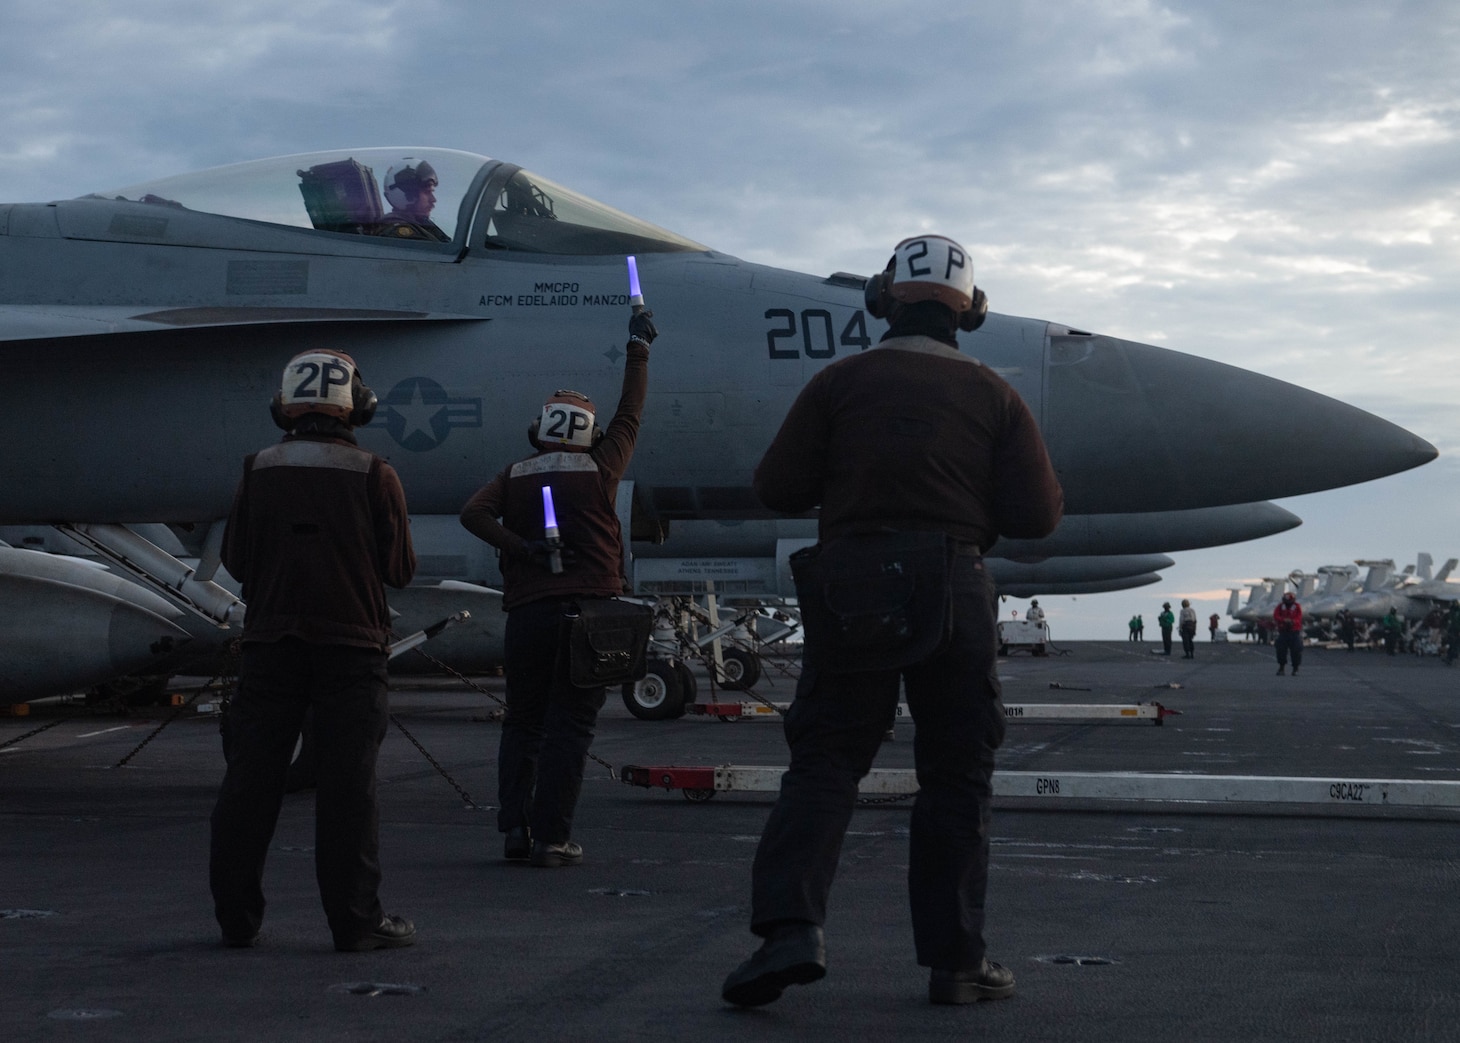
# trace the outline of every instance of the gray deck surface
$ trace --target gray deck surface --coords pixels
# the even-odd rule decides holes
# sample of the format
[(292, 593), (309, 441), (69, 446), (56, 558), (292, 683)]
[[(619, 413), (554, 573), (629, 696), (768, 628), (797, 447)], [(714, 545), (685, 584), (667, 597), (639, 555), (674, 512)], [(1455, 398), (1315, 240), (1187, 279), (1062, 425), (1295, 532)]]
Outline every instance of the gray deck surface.
[[(747, 930), (749, 867), (771, 795), (721, 793), (707, 803), (619, 784), (591, 762), (576, 825), (585, 865), (551, 872), (502, 863), (492, 813), (470, 809), (394, 728), (379, 761), (386, 907), (416, 920), (420, 941), (410, 950), (338, 955), (332, 949), (312, 878), (312, 796), (289, 797), (269, 860), (269, 914), (258, 949), (220, 948), (206, 886), (207, 820), (223, 767), (214, 719), (180, 718), (122, 768), (111, 768), (157, 724), (153, 714), (67, 721), (0, 754), (0, 909), (48, 914), (0, 917), (0, 1040), (934, 1040), (1439, 1040), (1460, 1038), (1460, 812), (1331, 807), (1094, 805), (1072, 810), (1002, 800), (996, 807), (989, 905), (990, 953), (1017, 974), (1015, 998), (966, 1008), (931, 1007), (912, 950), (904, 887), (908, 804), (868, 806), (854, 816), (827, 925), (829, 976), (757, 1011), (734, 1011), (719, 1000), (719, 982), (755, 945)], [(1063, 656), (1001, 661), (1007, 702), (1159, 702), (1182, 712), (1159, 728), (1148, 723), (1012, 723), (999, 767), (1010, 770), (1170, 772), (1460, 780), (1460, 673), (1431, 660), (1309, 648), (1301, 677), (1276, 677), (1270, 648), (1200, 643), (1195, 662), (1149, 655), (1149, 644), (1074, 642)], [(611, 764), (779, 764), (787, 758), (775, 721), (636, 721), (612, 694), (593, 750)], [(481, 718), (496, 704), (458, 684), (409, 680), (392, 694), (395, 713), (481, 805), (493, 803), (498, 724)], [(900, 723), (878, 766), (911, 767), (913, 724)], [(29, 718), (0, 719), (0, 743), (47, 721), (41, 708)], [(357, 982), (420, 987), (410, 994), (356, 995), (337, 988)], [(793, 686), (784, 677), (757, 691), (787, 701)]]

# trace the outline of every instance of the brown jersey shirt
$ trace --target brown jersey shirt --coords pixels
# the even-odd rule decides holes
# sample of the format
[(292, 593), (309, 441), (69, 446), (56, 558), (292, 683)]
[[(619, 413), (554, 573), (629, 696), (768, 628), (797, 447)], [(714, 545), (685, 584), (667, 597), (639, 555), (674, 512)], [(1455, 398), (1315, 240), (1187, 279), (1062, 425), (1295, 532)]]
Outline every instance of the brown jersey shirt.
[[(634, 451), (647, 387), (648, 348), (638, 341), (629, 341), (619, 406), (601, 438), (588, 450), (547, 449), (504, 469), (470, 499), (460, 514), (463, 527), (499, 550), (504, 583), (503, 609), (550, 597), (615, 596), (625, 592), (621, 528), (616, 511), (617, 489)], [(543, 486), (550, 486), (561, 540), (573, 558), (557, 576), (524, 554), (524, 543), (544, 539)]]
[(388, 463), (345, 438), (308, 434), (286, 436), (283, 442), (248, 457), (223, 537), (222, 563), (240, 583), (247, 607), (243, 637), (246, 642), (274, 641), (290, 635), (312, 643), (356, 646), (386, 650), (390, 628), (383, 583), (399, 588), (411, 582), (416, 566), (403, 490), (396, 472)]
[(813, 376), (797, 398), (754, 474), (754, 490), (768, 508), (800, 514), (820, 505), (819, 532), (822, 539), (883, 529), (945, 532), (958, 541), (988, 550), (998, 537), (1039, 538), (1050, 534), (1063, 514), (1063, 495), (1035, 420), (1024, 402), (1007, 382), (976, 360), (925, 335), (886, 339), (876, 348), (834, 363)]

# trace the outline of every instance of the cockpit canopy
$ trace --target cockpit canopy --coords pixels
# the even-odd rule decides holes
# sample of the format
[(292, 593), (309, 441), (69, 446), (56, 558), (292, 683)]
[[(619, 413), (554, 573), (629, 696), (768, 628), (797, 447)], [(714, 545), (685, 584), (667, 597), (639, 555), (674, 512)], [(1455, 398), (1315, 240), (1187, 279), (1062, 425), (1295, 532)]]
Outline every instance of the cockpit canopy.
[(517, 167), (471, 153), (442, 149), (373, 148), (331, 151), (265, 159), (166, 178), (88, 196), (176, 208), (339, 235), (374, 236), (418, 250), (458, 253), (464, 248), (570, 255), (706, 251), (704, 246), (598, 202)]

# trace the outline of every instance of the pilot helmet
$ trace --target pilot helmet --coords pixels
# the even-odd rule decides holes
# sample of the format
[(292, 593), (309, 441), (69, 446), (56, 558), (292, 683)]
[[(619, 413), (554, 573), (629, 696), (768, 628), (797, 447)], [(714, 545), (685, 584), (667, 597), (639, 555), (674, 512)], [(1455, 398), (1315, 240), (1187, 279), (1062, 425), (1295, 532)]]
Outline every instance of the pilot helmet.
[(596, 408), (587, 395), (572, 390), (558, 389), (544, 404), (541, 416), (533, 421), (528, 430), (529, 441), (537, 448), (546, 448), (545, 442), (573, 449), (590, 449), (602, 434), (595, 422)]
[(291, 431), (296, 420), (307, 413), (320, 413), (344, 420), (355, 427), (370, 423), (378, 404), (374, 392), (363, 384), (357, 365), (348, 354), (325, 350), (309, 350), (293, 357), (283, 371), (280, 386), (271, 403), (271, 412), (278, 426)]
[(412, 157), (405, 157), (400, 163), (388, 169), (384, 185), (384, 194), (387, 201), (393, 208), (399, 208), (415, 203), (423, 186), (428, 183), (434, 186), (439, 185), (439, 179), (433, 167), (425, 160), (416, 160)]

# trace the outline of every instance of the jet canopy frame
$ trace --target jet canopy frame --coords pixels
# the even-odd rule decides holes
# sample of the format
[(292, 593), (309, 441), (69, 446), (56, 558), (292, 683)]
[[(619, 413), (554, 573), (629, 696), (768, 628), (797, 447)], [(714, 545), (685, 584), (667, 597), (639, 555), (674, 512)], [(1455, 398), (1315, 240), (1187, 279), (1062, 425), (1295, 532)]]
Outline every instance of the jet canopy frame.
[[(177, 209), (318, 232), (322, 235), (372, 236), (409, 250), (459, 254), (468, 246), (487, 250), (564, 255), (604, 255), (664, 252), (709, 252), (707, 247), (611, 207), (517, 166), (465, 151), (434, 148), (383, 147), (324, 151), (263, 159), (153, 180), (81, 197)], [(429, 217), (451, 242), (395, 236), (383, 190), (392, 169), (427, 161), (436, 174), (436, 204)]]

